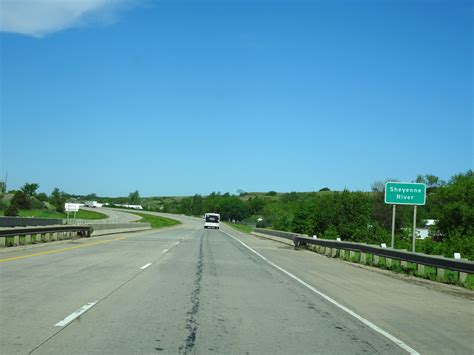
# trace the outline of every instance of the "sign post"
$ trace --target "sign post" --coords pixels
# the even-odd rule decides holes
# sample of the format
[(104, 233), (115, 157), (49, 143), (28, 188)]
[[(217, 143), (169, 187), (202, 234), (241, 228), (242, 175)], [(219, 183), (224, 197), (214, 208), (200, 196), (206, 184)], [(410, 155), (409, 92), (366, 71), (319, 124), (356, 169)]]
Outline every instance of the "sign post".
[(385, 187), (385, 204), (393, 204), (392, 223), (392, 241), (391, 245), (393, 249), (394, 247), (395, 212), (395, 205), (413, 205), (414, 207), (413, 227), (412, 240), (412, 251), (415, 252), (416, 226), (416, 209), (418, 205), (425, 205), (426, 201), (426, 185), (423, 183), (410, 183), (390, 182), (386, 182)]
[(65, 223), (69, 224), (69, 212), (74, 212), (74, 220), (75, 222), (76, 214), (76, 213), (79, 209), (79, 204), (73, 203), (65, 203), (65, 210), (67, 213), (67, 222)]
[(396, 204), (393, 204), (392, 213), (392, 221), (391, 238), (391, 246), (392, 250), (394, 248), (395, 230), (395, 224), (396, 208)]

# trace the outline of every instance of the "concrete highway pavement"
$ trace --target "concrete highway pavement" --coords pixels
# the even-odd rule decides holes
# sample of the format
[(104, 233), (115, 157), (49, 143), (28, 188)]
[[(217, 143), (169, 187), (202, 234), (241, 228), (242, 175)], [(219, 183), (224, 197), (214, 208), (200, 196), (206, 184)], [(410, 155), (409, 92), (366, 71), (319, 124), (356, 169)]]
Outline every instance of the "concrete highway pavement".
[(407, 349), (427, 353), (472, 353), (473, 317), (472, 301), (441, 293), (365, 270), (309, 252), (295, 250), (283, 244), (239, 233), (225, 227), (221, 230), (203, 230), (201, 221), (189, 217), (173, 216), (184, 224), (166, 230), (114, 235), (77, 241), (70, 245), (49, 246), (38, 250), (3, 254), (0, 260), (0, 350), (4, 354), (29, 353), (39, 354), (90, 353), (234, 353), (263, 354), (356, 353), (405, 353)]
[[(99, 212), (107, 215), (109, 217), (106, 219), (107, 223), (127, 223), (137, 221), (141, 219), (141, 217), (131, 213), (127, 213), (126, 211), (109, 208), (96, 208), (80, 207), (83, 209), (95, 212)], [(82, 220), (86, 223), (104, 223), (104, 219), (100, 220)], [(141, 211), (136, 211), (139, 212)]]

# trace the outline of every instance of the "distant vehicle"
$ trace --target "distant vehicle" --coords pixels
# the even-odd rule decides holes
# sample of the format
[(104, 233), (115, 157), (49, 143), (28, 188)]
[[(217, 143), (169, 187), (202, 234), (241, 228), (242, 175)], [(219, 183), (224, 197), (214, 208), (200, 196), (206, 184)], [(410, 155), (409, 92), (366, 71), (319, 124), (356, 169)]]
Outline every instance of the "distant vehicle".
[(84, 201), (84, 206), (87, 207), (95, 208), (99, 208), (103, 206), (103, 204), (96, 201), (86, 201), (85, 203)]
[(206, 229), (207, 228), (219, 229), (220, 215), (221, 214), (211, 213), (206, 213), (204, 218), (205, 218), (204, 228)]

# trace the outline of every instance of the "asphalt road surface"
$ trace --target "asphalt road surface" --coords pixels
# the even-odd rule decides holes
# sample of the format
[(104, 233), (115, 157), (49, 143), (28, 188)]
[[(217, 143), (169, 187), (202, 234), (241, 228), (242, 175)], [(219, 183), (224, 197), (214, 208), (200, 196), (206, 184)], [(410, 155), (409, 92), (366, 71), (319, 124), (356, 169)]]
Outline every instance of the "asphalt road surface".
[(0, 260), (0, 353), (5, 354), (130, 354), (134, 353), (229, 354), (293, 354), (432, 353), (473, 354), (473, 301), (405, 282), (306, 251), (299, 251), (280, 243), (243, 234), (225, 227), (220, 230), (203, 230), (201, 221), (185, 217), (175, 217), (183, 222), (180, 226), (163, 230), (111, 235), (29, 250), (3, 253)]

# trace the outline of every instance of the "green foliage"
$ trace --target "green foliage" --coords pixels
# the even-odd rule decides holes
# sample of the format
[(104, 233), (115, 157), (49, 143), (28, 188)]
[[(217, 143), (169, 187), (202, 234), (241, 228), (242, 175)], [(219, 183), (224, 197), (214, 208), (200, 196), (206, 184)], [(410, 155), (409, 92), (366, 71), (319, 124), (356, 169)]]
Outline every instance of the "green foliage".
[(15, 205), (18, 209), (29, 209), (30, 207), (30, 201), (27, 196), (23, 191), (17, 191), (11, 201), (11, 205)]
[(35, 195), (38, 188), (39, 188), (39, 184), (35, 183), (26, 183), (21, 187), (21, 190), (27, 197), (31, 197)]
[(44, 209), (45, 207), (44, 203), (38, 200), (37, 198), (33, 197), (31, 198), (30, 199), (30, 207), (28, 208), (35, 209)]
[(36, 197), (39, 201), (43, 202), (47, 202), (48, 201), (48, 197), (47, 194), (42, 192), (42, 193), (37, 194)]
[(228, 225), (237, 230), (241, 232), (247, 233), (251, 233), (253, 229), (252, 228), (252, 227), (246, 225), (233, 223), (227, 223)]
[(267, 194), (267, 196), (276, 196), (277, 194), (277, 192), (275, 191), (269, 191)]
[(6, 216), (11, 216), (15, 217), (18, 216), (19, 212), (17, 205), (12, 203), (5, 211), (4, 214)]
[(9, 205), (5, 200), (1, 200), (0, 198), (0, 211), (2, 211), (6, 210), (9, 206)]
[(128, 204), (135, 205), (139, 205), (140, 203), (140, 196), (138, 190), (135, 191), (130, 193), (128, 199)]
[(327, 187), (323, 187), (325, 188), (321, 188), (319, 191), (319, 192), (330, 191), (332, 191)]
[(55, 208), (57, 212), (64, 212), (64, 205), (67, 199), (67, 198), (66, 194), (62, 191), (61, 191), (56, 186), (52, 192), (50, 198), (50, 202)]
[(160, 228), (167, 227), (175, 225), (182, 223), (178, 221), (173, 219), (157, 216), (148, 214), (140, 213), (133, 213), (143, 218), (140, 222), (150, 223), (152, 228)]
[(438, 189), (433, 199), (433, 210), (436, 216), (439, 220), (436, 227), (441, 234), (448, 237), (453, 234), (470, 236), (474, 236), (474, 173), (470, 169), (467, 173), (454, 176), (448, 184)]

